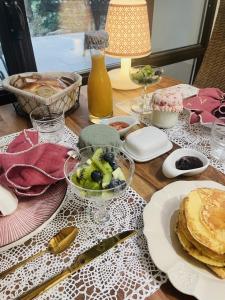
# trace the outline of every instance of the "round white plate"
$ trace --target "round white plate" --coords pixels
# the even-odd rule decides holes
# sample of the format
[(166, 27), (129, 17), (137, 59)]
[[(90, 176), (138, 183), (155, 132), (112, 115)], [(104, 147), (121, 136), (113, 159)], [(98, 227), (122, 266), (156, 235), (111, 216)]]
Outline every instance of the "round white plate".
[(150, 254), (157, 267), (168, 275), (170, 281), (174, 286), (176, 288), (183, 293), (195, 296), (198, 300), (210, 300), (214, 299), (219, 300), (224, 300), (225, 290), (225, 281), (215, 276), (209, 269), (186, 253), (181, 246), (174, 231), (176, 218), (180, 203), (184, 196), (192, 190), (196, 188), (204, 187), (211, 188), (217, 188), (225, 190), (225, 186), (212, 181), (178, 181), (168, 185), (153, 195), (150, 202), (146, 206), (144, 210), (144, 234), (147, 240)]

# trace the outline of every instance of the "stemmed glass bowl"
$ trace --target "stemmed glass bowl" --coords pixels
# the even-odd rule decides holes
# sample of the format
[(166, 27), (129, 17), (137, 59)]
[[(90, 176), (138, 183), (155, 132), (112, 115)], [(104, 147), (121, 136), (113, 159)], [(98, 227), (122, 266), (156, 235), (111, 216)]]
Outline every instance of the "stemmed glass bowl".
[(151, 108), (151, 100), (148, 95), (147, 91), (148, 87), (149, 86), (159, 82), (161, 80), (161, 76), (163, 72), (163, 69), (158, 67), (152, 67), (149, 65), (138, 65), (130, 68), (129, 74), (131, 81), (140, 86), (143, 87), (143, 90), (141, 98), (137, 103), (133, 104), (131, 108), (135, 113), (142, 114), (150, 113), (152, 109)]
[[(93, 218), (95, 223), (100, 224), (107, 222), (111, 218), (107, 210), (107, 206), (112, 199), (117, 197), (126, 191), (130, 184), (134, 173), (135, 166), (133, 160), (123, 151), (120, 148), (111, 146), (112, 145), (99, 146), (90, 146), (83, 148), (78, 151), (74, 151), (74, 154), (67, 159), (64, 166), (64, 170), (66, 178), (72, 189), (72, 190), (79, 198), (84, 199), (84, 205), (86, 200), (87, 201), (92, 213)], [(103, 153), (109, 152), (113, 154), (114, 158), (115, 165), (121, 168), (125, 178), (121, 183), (114, 187), (108, 187), (99, 190), (95, 189), (85, 188), (79, 185), (79, 183), (73, 180), (73, 174), (75, 174), (77, 170), (89, 161), (90, 161), (95, 151), (100, 148), (103, 150)]]

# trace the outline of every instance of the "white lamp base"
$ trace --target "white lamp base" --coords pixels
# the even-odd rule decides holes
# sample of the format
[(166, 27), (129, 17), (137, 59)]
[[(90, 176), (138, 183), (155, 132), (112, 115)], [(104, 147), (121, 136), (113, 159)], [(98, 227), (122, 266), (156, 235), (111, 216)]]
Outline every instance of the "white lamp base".
[(141, 88), (139, 87), (141, 86), (137, 85), (130, 80), (129, 73), (128, 76), (123, 76), (124, 74), (123, 75), (120, 68), (118, 69), (114, 69), (108, 72), (110, 79), (112, 87), (112, 88), (122, 90), (131, 90)]

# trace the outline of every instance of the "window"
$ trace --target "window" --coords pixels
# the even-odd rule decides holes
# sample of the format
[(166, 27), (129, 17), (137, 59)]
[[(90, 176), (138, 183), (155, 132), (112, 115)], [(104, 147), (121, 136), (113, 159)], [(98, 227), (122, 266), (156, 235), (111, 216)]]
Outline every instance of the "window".
[[(56, 0), (52, 1), (46, 0), (25, 0), (26, 11), (29, 27), (32, 38), (32, 43), (38, 71), (56, 71), (60, 70), (69, 71), (81, 71), (89, 69), (91, 61), (88, 52), (84, 53), (84, 32), (93, 30), (104, 29), (109, 0), (88, 0), (70, 0), (64, 1)], [(107, 57), (106, 61), (109, 65), (118, 61), (118, 60)]]
[(5, 61), (5, 60), (1, 46), (1, 42), (0, 45), (0, 82), (6, 77), (7, 73), (7, 67)]
[(163, 67), (164, 73), (164, 75), (170, 77), (178, 79), (185, 83), (189, 83), (191, 80), (192, 73), (193, 67), (195, 63), (195, 60), (191, 59), (191, 60), (182, 61), (174, 64), (166, 65)]
[[(78, 71), (87, 76), (90, 65), (89, 55), (84, 56), (83, 46), (84, 32), (90, 30), (104, 28), (109, 0), (5, 0), (0, 2), (0, 35), (4, 56), (0, 55), (0, 70), (6, 75), (5, 66), (9, 75), (26, 71), (48, 71), (53, 70)], [(167, 66), (166, 69), (175, 74), (172, 68), (177, 68), (179, 62), (183, 62), (189, 70), (193, 70), (193, 62), (197, 60), (198, 67), (205, 51), (209, 37), (217, 2), (217, 0), (171, 0), (166, 2), (162, 0), (147, 0), (150, 17), (152, 14), (152, 54), (148, 57), (133, 60), (133, 64), (148, 63), (154, 65)], [(118, 64), (118, 60), (107, 57), (107, 67)], [(1, 63), (5, 56), (6, 65)], [(191, 77), (189, 73), (187, 78)]]
[[(184, 0), (173, 0), (165, 2), (164, 0), (154, 1), (154, 8), (152, 14), (153, 18), (152, 29), (152, 45), (153, 51), (150, 57), (140, 59), (134, 61), (134, 64), (147, 63), (158, 66), (163, 66), (175, 64), (174, 67), (178, 66), (178, 62), (187, 61), (190, 66), (190, 61), (192, 58), (191, 74), (187, 75), (192, 81), (199, 68), (210, 37), (211, 30), (218, 1), (216, 0), (201, 0), (197, 1), (193, 0), (188, 1)], [(172, 71), (172, 65), (169, 69)], [(186, 64), (185, 67), (189, 68)]]
[(153, 22), (152, 27), (152, 47), (153, 52), (163, 51), (165, 50), (183, 47), (196, 44), (200, 42), (200, 36), (202, 21), (204, 17), (206, 0), (188, 0), (190, 1), (182, 0), (174, 0), (166, 1), (162, 0), (158, 0), (154, 2)]
[[(154, 6), (152, 28), (152, 52), (155, 53), (162, 51), (168, 51), (168, 50), (186, 47), (198, 44), (201, 40), (202, 24), (204, 19), (207, 6), (207, 1), (203, 0), (188, 0), (190, 1), (182, 0), (172, 0), (168, 1), (160, 0), (154, 1)], [(164, 67), (165, 74), (172, 77), (179, 79), (186, 83), (190, 83), (195, 60), (190, 60), (184, 61), (177, 63), (168, 65)]]

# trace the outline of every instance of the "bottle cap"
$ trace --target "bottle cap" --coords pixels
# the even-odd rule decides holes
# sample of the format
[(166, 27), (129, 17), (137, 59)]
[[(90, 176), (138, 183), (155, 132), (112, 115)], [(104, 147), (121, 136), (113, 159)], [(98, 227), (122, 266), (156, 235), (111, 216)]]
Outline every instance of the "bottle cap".
[(84, 44), (84, 50), (89, 49), (94, 49), (98, 50), (103, 49), (108, 47), (108, 43), (109, 37), (107, 32), (103, 30), (98, 30), (100, 31), (95, 31), (87, 32), (85, 33)]

